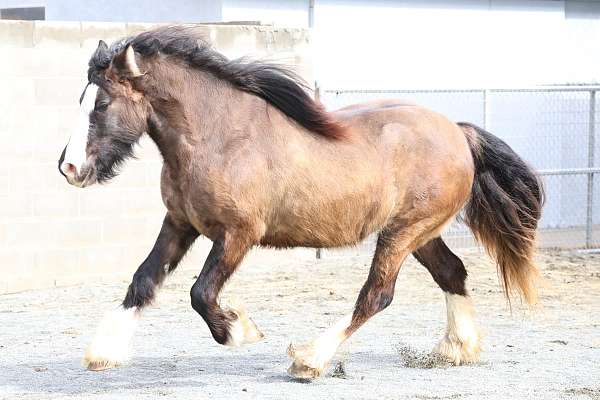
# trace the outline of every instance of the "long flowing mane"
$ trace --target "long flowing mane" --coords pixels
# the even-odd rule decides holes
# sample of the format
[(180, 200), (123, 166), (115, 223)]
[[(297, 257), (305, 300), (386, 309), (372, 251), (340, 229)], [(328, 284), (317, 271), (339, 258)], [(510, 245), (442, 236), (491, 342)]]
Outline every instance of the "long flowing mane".
[(109, 66), (111, 57), (126, 45), (131, 44), (134, 50), (143, 56), (152, 56), (160, 53), (179, 58), (192, 67), (204, 70), (230, 83), (240, 90), (253, 94), (263, 99), (308, 130), (331, 139), (342, 139), (346, 133), (344, 127), (327, 112), (322, 105), (311, 98), (308, 93), (309, 88), (303, 79), (290, 69), (281, 65), (260, 61), (250, 61), (245, 58), (230, 60), (216, 50), (191, 26), (170, 26), (152, 30), (112, 43), (108, 58), (106, 54), (94, 54), (89, 63), (90, 69), (87, 73), (90, 77)]

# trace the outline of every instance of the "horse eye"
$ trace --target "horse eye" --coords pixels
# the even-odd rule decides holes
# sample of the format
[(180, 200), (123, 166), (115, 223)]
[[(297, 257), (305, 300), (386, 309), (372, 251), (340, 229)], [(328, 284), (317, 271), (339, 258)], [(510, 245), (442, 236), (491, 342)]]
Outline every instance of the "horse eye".
[(95, 110), (98, 112), (102, 112), (106, 111), (107, 107), (108, 107), (108, 103), (100, 103), (95, 106)]

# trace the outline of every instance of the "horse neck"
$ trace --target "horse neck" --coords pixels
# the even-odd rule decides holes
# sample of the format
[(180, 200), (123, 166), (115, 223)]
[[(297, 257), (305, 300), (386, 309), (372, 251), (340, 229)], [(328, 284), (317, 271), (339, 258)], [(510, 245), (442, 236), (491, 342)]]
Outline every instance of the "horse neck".
[(227, 83), (219, 80), (210, 74), (202, 71), (179, 68), (175, 68), (171, 70), (164, 69), (164, 76), (155, 76), (157, 84), (154, 91), (150, 91), (149, 95), (153, 110), (150, 120), (148, 133), (156, 144), (162, 155), (165, 162), (175, 168), (180, 169), (180, 163), (190, 159), (195, 147), (200, 144), (204, 145), (215, 140), (220, 140), (217, 136), (228, 130), (232, 132), (230, 125), (236, 116), (230, 113), (237, 108), (231, 103), (238, 103), (243, 94), (233, 88)]

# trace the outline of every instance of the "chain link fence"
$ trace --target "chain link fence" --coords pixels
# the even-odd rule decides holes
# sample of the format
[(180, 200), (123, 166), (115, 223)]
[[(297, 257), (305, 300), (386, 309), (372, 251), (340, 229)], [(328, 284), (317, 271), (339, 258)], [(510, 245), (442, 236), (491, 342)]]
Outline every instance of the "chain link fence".
[[(563, 248), (600, 248), (600, 140), (596, 137), (600, 127), (600, 111), (596, 105), (596, 96), (600, 86), (587, 85), (583, 86), (556, 86), (508, 89), (444, 90), (320, 90), (320, 100), (328, 109), (333, 110), (348, 105), (378, 99), (401, 99), (424, 106), (444, 114), (453, 120), (470, 122), (479, 125), (504, 140), (522, 157), (540, 173), (545, 185), (547, 199), (540, 225), (539, 246)], [(443, 236), (453, 247), (472, 247), (476, 245), (470, 232), (462, 223), (454, 222)], [(352, 251), (363, 252), (365, 246), (370, 248), (374, 245), (372, 240)]]

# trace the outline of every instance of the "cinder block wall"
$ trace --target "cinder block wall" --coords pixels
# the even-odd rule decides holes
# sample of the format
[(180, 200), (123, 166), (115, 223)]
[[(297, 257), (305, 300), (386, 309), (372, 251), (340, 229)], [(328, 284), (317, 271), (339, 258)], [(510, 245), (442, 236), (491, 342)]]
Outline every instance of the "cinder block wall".
[[(89, 279), (110, 280), (129, 278), (152, 247), (165, 212), (159, 190), (161, 160), (152, 142), (144, 138), (137, 150), (138, 160), (131, 160), (126, 164), (122, 174), (108, 185), (79, 189), (70, 186), (58, 172), (57, 161), (75, 124), (78, 100), (86, 82), (87, 62), (100, 38), (108, 42), (147, 29), (153, 25), (116, 23), (0, 21), (0, 294), (24, 290), (79, 283)], [(310, 82), (309, 38), (306, 30), (274, 28), (267, 26), (203, 25), (207, 35), (220, 51), (231, 57), (250, 55), (280, 60), (297, 66), (299, 71)], [(181, 267), (200, 269), (211, 244), (205, 239), (198, 242)], [(269, 251), (259, 250), (246, 259), (246, 264), (276, 262), (277, 257)], [(296, 257), (312, 257), (313, 251), (306, 250), (292, 252)]]

